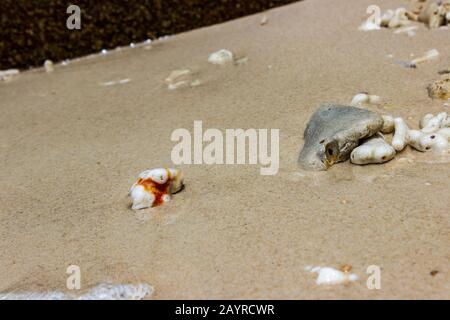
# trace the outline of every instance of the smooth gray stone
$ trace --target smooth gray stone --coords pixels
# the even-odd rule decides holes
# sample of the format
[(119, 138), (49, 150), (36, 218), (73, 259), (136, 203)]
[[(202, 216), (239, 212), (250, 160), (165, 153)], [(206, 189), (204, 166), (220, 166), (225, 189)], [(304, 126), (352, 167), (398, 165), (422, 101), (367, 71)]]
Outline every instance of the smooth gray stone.
[(383, 118), (378, 114), (371, 111), (355, 107), (330, 104), (323, 104), (319, 108), (311, 117), (304, 132), (304, 138), (305, 142), (299, 156), (299, 163), (304, 169), (311, 170), (326, 170), (335, 163), (348, 160), (352, 150), (359, 145), (360, 140), (370, 137), (379, 131), (383, 124)]

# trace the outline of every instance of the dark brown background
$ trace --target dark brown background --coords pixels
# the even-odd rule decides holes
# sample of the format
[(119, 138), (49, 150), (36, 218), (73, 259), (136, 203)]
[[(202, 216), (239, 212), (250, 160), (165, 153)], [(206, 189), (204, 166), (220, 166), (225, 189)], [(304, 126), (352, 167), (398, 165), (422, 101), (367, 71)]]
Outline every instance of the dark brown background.
[[(58, 0), (1, 0), (0, 25), (0, 70), (10, 68), (24, 68), (41, 65), (47, 58), (56, 61), (80, 56), (106, 49), (155, 38), (221, 22), (296, 1), (296, 0), (145, 0), (78, 0), (74, 1)], [(66, 12), (67, 8), (70, 4), (77, 4), (81, 9), (81, 30), (67, 30), (66, 21), (69, 16)]]

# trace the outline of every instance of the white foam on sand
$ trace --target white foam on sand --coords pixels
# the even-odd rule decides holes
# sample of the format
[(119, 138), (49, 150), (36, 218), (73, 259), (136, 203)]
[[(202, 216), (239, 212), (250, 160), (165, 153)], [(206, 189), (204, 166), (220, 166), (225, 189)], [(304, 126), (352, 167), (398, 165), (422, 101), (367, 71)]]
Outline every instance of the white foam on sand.
[(116, 284), (102, 283), (90, 289), (87, 293), (80, 295), (65, 294), (65, 293), (58, 291), (36, 292), (10, 293), (0, 293), (0, 300), (141, 300), (145, 297), (153, 294), (154, 288), (147, 284), (138, 284), (134, 285), (130, 284)]

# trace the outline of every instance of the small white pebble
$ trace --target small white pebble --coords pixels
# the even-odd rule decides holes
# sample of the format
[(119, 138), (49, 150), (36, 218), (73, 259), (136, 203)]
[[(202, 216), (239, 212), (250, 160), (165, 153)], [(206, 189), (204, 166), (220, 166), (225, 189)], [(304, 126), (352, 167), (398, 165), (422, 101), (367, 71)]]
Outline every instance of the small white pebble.
[(265, 15), (263, 15), (260, 22), (261, 25), (266, 25), (268, 22), (268, 17)]
[(20, 71), (17, 69), (9, 69), (7, 70), (1, 70), (0, 73), (0, 81), (8, 82), (12, 80), (12, 79), (18, 75), (19, 75)]
[(361, 106), (367, 104), (378, 104), (381, 102), (381, 98), (379, 96), (375, 95), (370, 95), (366, 93), (358, 93), (353, 97), (351, 102), (350, 105), (355, 106)]
[(131, 81), (131, 79), (127, 78), (125, 79), (119, 80), (118, 82), (119, 84), (123, 84), (127, 83)]

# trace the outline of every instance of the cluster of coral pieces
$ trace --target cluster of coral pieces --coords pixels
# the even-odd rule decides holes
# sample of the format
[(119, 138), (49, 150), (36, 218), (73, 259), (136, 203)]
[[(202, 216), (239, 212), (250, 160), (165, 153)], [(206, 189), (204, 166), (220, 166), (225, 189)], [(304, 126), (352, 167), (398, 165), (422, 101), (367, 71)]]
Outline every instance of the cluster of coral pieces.
[[(437, 28), (442, 26), (446, 26), (450, 24), (450, 0), (416, 0), (412, 10), (408, 10), (403, 7), (398, 8), (394, 10), (390, 9), (381, 14), (381, 12), (371, 16), (361, 25), (360, 30), (368, 31), (371, 30), (378, 30), (382, 28), (400, 28), (409, 25), (413, 21), (418, 21), (424, 23), (430, 28)], [(379, 11), (378, 6), (377, 9)]]
[(430, 28), (437, 28), (441, 26), (448, 25), (450, 24), (450, 0), (417, 0), (415, 6), (416, 8), (412, 11), (413, 16), (411, 18), (424, 23)]

